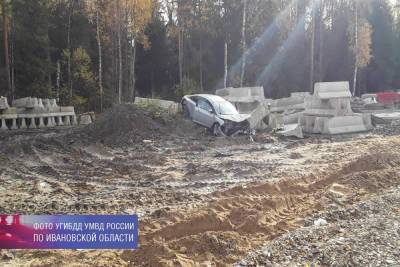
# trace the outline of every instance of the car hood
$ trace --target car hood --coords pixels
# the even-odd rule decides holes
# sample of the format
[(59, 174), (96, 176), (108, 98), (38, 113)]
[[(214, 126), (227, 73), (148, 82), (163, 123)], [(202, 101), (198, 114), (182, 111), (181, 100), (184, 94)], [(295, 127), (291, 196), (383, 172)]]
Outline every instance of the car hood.
[(219, 115), (220, 118), (224, 120), (227, 120), (235, 122), (242, 122), (250, 118), (250, 115), (242, 114), (238, 114), (234, 115)]

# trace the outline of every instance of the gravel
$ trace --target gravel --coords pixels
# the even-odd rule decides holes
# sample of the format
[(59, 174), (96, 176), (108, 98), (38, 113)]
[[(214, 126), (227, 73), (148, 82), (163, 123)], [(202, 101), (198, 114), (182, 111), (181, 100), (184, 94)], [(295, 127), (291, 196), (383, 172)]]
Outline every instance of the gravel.
[[(371, 199), (343, 209), (339, 209), (320, 214), (305, 221), (304, 227), (284, 235), (274, 240), (257, 250), (251, 253), (235, 266), (308, 266), (355, 266), (400, 266), (400, 186)], [(326, 221), (328, 224), (320, 223)]]

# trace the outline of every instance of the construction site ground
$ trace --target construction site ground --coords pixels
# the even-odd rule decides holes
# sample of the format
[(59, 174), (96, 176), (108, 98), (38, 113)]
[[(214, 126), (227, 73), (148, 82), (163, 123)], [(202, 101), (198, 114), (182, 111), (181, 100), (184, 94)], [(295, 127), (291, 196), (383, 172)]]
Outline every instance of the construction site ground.
[(380, 266), (400, 266), (400, 126), (382, 126), (369, 133), (338, 136), (309, 136), (302, 140), (278, 137), (269, 133), (257, 132), (254, 142), (245, 136), (230, 138), (217, 138), (180, 117), (170, 117), (156, 110), (149, 111), (126, 105), (116, 107), (102, 116), (92, 125), (76, 128), (8, 131), (0, 133), (0, 214), (139, 214), (140, 249), (134, 251), (112, 250), (0, 250), (0, 266), (255, 266), (260, 265), (303, 266), (314, 263), (326, 266), (364, 266), (370, 264)]

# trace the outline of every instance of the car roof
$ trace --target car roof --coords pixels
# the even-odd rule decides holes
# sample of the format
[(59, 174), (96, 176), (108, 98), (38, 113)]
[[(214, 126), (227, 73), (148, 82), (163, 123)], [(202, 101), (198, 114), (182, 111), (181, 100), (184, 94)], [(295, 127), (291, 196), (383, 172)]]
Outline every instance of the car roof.
[(198, 97), (202, 97), (212, 102), (219, 102), (224, 101), (222, 102), (227, 102), (227, 100), (225, 100), (225, 99), (221, 97), (216, 95), (206, 94), (196, 94), (198, 95), (194, 95), (192, 96)]

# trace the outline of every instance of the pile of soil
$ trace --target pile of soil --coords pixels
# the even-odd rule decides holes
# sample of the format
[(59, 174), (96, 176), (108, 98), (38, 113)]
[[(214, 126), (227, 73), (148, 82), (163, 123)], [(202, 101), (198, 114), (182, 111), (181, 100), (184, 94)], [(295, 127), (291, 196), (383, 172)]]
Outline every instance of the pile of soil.
[(127, 104), (117, 105), (103, 114), (100, 118), (80, 131), (80, 134), (85, 135), (88, 142), (100, 142), (106, 145), (113, 146), (117, 146), (141, 142), (144, 140), (158, 140), (161, 138), (183, 136), (191, 136), (199, 134), (199, 129), (194, 126), (192, 122), (183, 119), (180, 115), (174, 116), (169, 115), (160, 110), (156, 110), (146, 109)]

